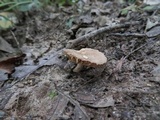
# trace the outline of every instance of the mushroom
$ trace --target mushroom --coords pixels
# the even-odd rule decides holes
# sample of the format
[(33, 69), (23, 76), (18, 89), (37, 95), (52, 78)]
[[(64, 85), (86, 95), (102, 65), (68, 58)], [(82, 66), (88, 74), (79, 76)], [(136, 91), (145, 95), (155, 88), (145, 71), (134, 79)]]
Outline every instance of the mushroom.
[(68, 56), (69, 60), (75, 63), (77, 63), (77, 65), (73, 70), (73, 72), (79, 72), (83, 67), (84, 66), (92, 67), (96, 68), (96, 67), (104, 65), (107, 61), (107, 59), (103, 53), (97, 50), (89, 48), (82, 48), (81, 50), (65, 49), (64, 48), (64, 52), (63, 50), (64, 54)]

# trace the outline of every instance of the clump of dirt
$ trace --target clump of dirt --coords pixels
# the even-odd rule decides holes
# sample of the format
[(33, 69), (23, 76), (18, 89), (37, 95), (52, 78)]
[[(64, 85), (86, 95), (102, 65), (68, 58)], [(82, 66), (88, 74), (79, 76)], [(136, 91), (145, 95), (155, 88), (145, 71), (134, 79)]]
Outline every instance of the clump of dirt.
[[(92, 68), (85, 68), (79, 73), (73, 73), (74, 63), (71, 67), (67, 68), (63, 67), (67, 64), (67, 59), (62, 53), (59, 55), (60, 63), (50, 66), (44, 66), (37, 70), (33, 73), (10, 88), (1, 91), (0, 104), (0, 108), (6, 113), (3, 119), (11, 119), (13, 118), (21, 120), (26, 119), (44, 120), (49, 119), (67, 119), (81, 119), (86, 120), (91, 119), (95, 120), (108, 119), (152, 119), (156, 120), (160, 119), (159, 115), (160, 108), (159, 104), (160, 100), (159, 94), (160, 90), (159, 85), (160, 85), (159, 78), (160, 44), (158, 36), (154, 37), (147, 37), (145, 34), (145, 27), (147, 18), (151, 14), (144, 11), (141, 15), (139, 11), (128, 13), (128, 16), (121, 16), (119, 13), (123, 6), (122, 4), (113, 1), (103, 2), (102, 1), (85, 3), (83, 10), (87, 9), (87, 11), (77, 16), (78, 12), (73, 13), (74, 7), (72, 6), (65, 8), (62, 7), (60, 13), (55, 13), (52, 11), (32, 13), (23, 16), (25, 19), (22, 26), (19, 26), (22, 30), (27, 29), (25, 37), (26, 41), (22, 48), (32, 59), (38, 60), (45, 54), (52, 50), (56, 52), (57, 50), (65, 48), (69, 44), (71, 39), (78, 38), (107, 26), (111, 27), (118, 24), (122, 25), (128, 22), (128, 25), (113, 29), (109, 28), (106, 28), (110, 30), (106, 32), (101, 32), (78, 43), (71, 48), (74, 49), (78, 49), (86, 47), (96, 49), (104, 53), (108, 60), (104, 70), (99, 76)], [(89, 74), (93, 71), (92, 75)]]

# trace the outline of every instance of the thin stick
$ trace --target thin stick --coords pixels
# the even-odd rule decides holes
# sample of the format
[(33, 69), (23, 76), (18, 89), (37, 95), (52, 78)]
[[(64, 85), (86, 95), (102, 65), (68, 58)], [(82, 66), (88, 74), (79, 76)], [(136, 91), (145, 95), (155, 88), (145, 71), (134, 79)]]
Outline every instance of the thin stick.
[(127, 55), (123, 58), (125, 59), (128, 58), (130, 55), (142, 48), (148, 44), (146, 43), (141, 46), (137, 48), (132, 51)]
[(20, 48), (20, 44), (17, 39), (15, 35), (12, 31), (10, 31), (16, 43), (18, 48)]
[(80, 104), (69, 96), (70, 95), (65, 94), (59, 90), (56, 84), (54, 83), (55, 88), (58, 93), (67, 99), (70, 100), (71, 103), (76, 106), (80, 109), (87, 119), (85, 120), (90, 120), (90, 118), (85, 111), (80, 105)]
[(109, 76), (114, 75), (112, 74), (118, 72), (120, 72), (124, 61), (126, 60), (124, 59), (127, 59), (130, 55), (139, 50), (147, 45), (147, 43), (146, 43), (141, 46), (137, 48), (132, 51), (127, 55), (126, 56), (121, 58), (120, 62), (118, 62), (117, 66), (114, 70), (114, 72), (110, 74), (112, 75)]
[(112, 33), (108, 35), (110, 36), (114, 36), (127, 37), (147, 37), (146, 34), (134, 33), (123, 33), (125, 34), (117, 33)]
[(139, 22), (131, 22), (133, 23), (129, 22), (127, 22), (123, 24), (117, 24), (112, 26), (108, 26), (100, 28), (89, 33), (84, 35), (84, 36), (78, 38), (73, 40), (70, 40), (67, 45), (66, 48), (72, 48), (78, 46), (79, 44), (80, 43), (93, 37), (99, 35), (97, 34), (101, 34), (101, 33), (109, 31), (115, 29), (127, 27), (131, 25), (135, 25), (141, 23)]

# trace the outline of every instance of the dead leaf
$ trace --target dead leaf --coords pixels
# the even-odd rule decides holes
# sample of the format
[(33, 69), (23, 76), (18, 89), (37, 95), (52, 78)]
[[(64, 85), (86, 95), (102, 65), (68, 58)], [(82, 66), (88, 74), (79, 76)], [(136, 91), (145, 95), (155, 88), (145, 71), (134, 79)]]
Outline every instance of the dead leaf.
[(160, 4), (160, 1), (158, 0), (144, 0), (143, 2), (146, 4), (153, 5)]
[(106, 10), (100, 9), (101, 15), (106, 15), (110, 13), (111, 9), (104, 9)]
[[(60, 51), (57, 51), (51, 54), (47, 54), (47, 55), (39, 59), (39, 60), (38, 64), (32, 64), (22, 65), (18, 67), (15, 67), (15, 71), (12, 75), (13, 78), (16, 78), (21, 79), (27, 76), (28, 75), (29, 75), (41, 67), (45, 66), (46, 65), (57, 65), (61, 67), (61, 66), (64, 67), (64, 63), (62, 61), (59, 57), (61, 55), (59, 55), (62, 51), (63, 50), (58, 50)], [(30, 63), (34, 63), (32, 62), (30, 61)]]
[(81, 91), (77, 92), (79, 93), (73, 93), (73, 95), (79, 102), (87, 104), (90, 104), (95, 102), (95, 96), (87, 92)]
[(23, 60), (25, 56), (25, 54), (20, 54), (22, 55), (19, 55), (11, 57), (7, 57), (0, 60), (0, 69), (6, 70), (8, 72), (6, 73), (11, 73), (15, 66), (17, 66), (23, 63)]
[(101, 16), (103, 15), (99, 16), (98, 17), (94, 19), (95, 24), (96, 23), (100, 26), (113, 26), (117, 24), (118, 22), (119, 24), (119, 20), (111, 19), (109, 17), (105, 16)]
[(0, 50), (6, 52), (11, 53), (15, 52), (14, 48), (5, 40), (0, 36)]
[(2, 61), (4, 62), (0, 62), (0, 68), (1, 70), (5, 70), (7, 72), (5, 73), (11, 74), (13, 71), (15, 66), (14, 63), (9, 63), (11, 62)]
[(17, 91), (18, 92), (14, 93), (13, 94), (5, 106), (5, 108), (6, 110), (11, 109), (12, 109), (16, 102), (15, 101), (17, 100), (20, 93)]
[[(64, 113), (64, 109), (68, 107), (68, 103), (72, 104), (74, 111), (74, 112), (73, 116), (74, 120), (80, 120), (78, 119), (85, 120), (90, 120), (90, 118), (85, 111), (80, 105), (79, 103), (70, 97), (68, 92), (63, 93), (58, 90), (57, 91), (58, 93), (61, 98), (57, 105), (56, 109), (53, 116), (52, 116), (51, 120), (54, 120), (58, 118), (62, 118), (63, 120), (64, 116), (66, 116)], [(67, 119), (69, 117), (68, 115)]]
[(96, 100), (98, 101), (93, 104), (85, 104), (88, 106), (96, 108), (103, 108), (111, 106), (114, 106), (115, 102), (115, 100), (114, 100), (112, 95), (105, 97), (106, 98), (102, 98), (98, 100)]
[(37, 65), (33, 66), (35, 65), (25, 66), (21, 65), (23, 66), (15, 67), (15, 71), (16, 72), (12, 73), (12, 77), (14, 78), (21, 79), (27, 76), (28, 75), (29, 75), (40, 67), (38, 65), (36, 66)]
[(61, 116), (62, 116), (63, 113), (65, 109), (66, 108), (69, 101), (62, 96), (63, 95), (58, 95), (57, 103), (54, 109), (55, 109), (53, 114), (51, 118), (51, 120), (53, 120), (57, 119)]
[(22, 54), (22, 55), (10, 57), (7, 57), (0, 60), (0, 71), (1, 69), (0, 74), (1, 74), (0, 78), (1, 82), (3, 80), (7, 80), (8, 78), (8, 74), (11, 74), (14, 70), (15, 66), (19, 65), (23, 63), (23, 60), (25, 56), (25, 54)]
[(159, 35), (160, 35), (160, 26), (157, 26), (153, 28), (146, 33), (147, 36), (150, 37), (155, 37)]
[(95, 107), (105, 107), (114, 106), (115, 101), (112, 96), (109, 96), (103, 99), (101, 99), (95, 104), (91, 106)]
[(91, 11), (91, 15), (94, 16), (99, 16), (100, 14), (100, 9), (92, 9)]
[(150, 29), (159, 24), (160, 18), (160, 17), (156, 16), (153, 16), (147, 19), (147, 21), (145, 31), (149, 30)]
[(88, 25), (92, 23), (93, 21), (91, 17), (89, 16), (81, 16), (78, 20), (80, 24), (87, 24)]
[(2, 70), (0, 70), (0, 82), (3, 81), (7, 80), (8, 78), (8, 74), (7, 76), (6, 71)]
[(84, 117), (84, 116), (82, 112), (80, 111), (78, 107), (75, 107), (74, 111), (73, 115), (74, 113), (73, 119), (76, 120), (80, 120), (78, 119), (85, 120), (88, 118)]

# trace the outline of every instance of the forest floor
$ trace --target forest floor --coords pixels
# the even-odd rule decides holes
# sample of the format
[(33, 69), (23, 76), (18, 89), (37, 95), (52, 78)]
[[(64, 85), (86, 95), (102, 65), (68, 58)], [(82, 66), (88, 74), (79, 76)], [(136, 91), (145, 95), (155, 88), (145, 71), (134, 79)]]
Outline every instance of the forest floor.
[[(160, 13), (159, 11), (130, 10), (126, 15), (122, 15), (121, 10), (127, 6), (127, 4), (121, 4), (115, 1), (110, 1), (106, 2), (87, 2), (80, 10), (75, 6), (62, 7), (56, 11), (51, 5), (42, 10), (29, 11), (27, 14), (19, 14), (19, 18), (20, 22), (13, 31), (18, 40), (21, 39), (25, 41), (20, 49), (26, 56), (23, 64), (15, 68), (15, 72), (10, 75), (15, 79), (1, 81), (0, 98), (0, 119), (9, 120), (83, 120), (160, 120), (160, 35), (160, 31), (159, 20), (156, 19), (158, 23), (151, 28), (147, 27), (157, 18)], [(82, 48), (91, 48), (96, 49), (104, 53), (107, 58), (107, 63), (104, 70), (101, 72), (94, 72), (93, 68), (85, 68), (78, 73), (71, 72), (73, 67), (65, 67), (68, 63), (66, 58), (63, 53), (63, 49), (66, 48), (74, 49), (78, 50)], [(0, 35), (6, 40), (13, 39), (13, 36), (7, 30)], [(88, 38), (84, 37), (82, 41), (74, 43), (75, 39), (82, 37), (88, 34)], [(101, 28), (105, 28), (106, 30), (100, 32)], [(90, 34), (94, 31), (96, 34)]]

